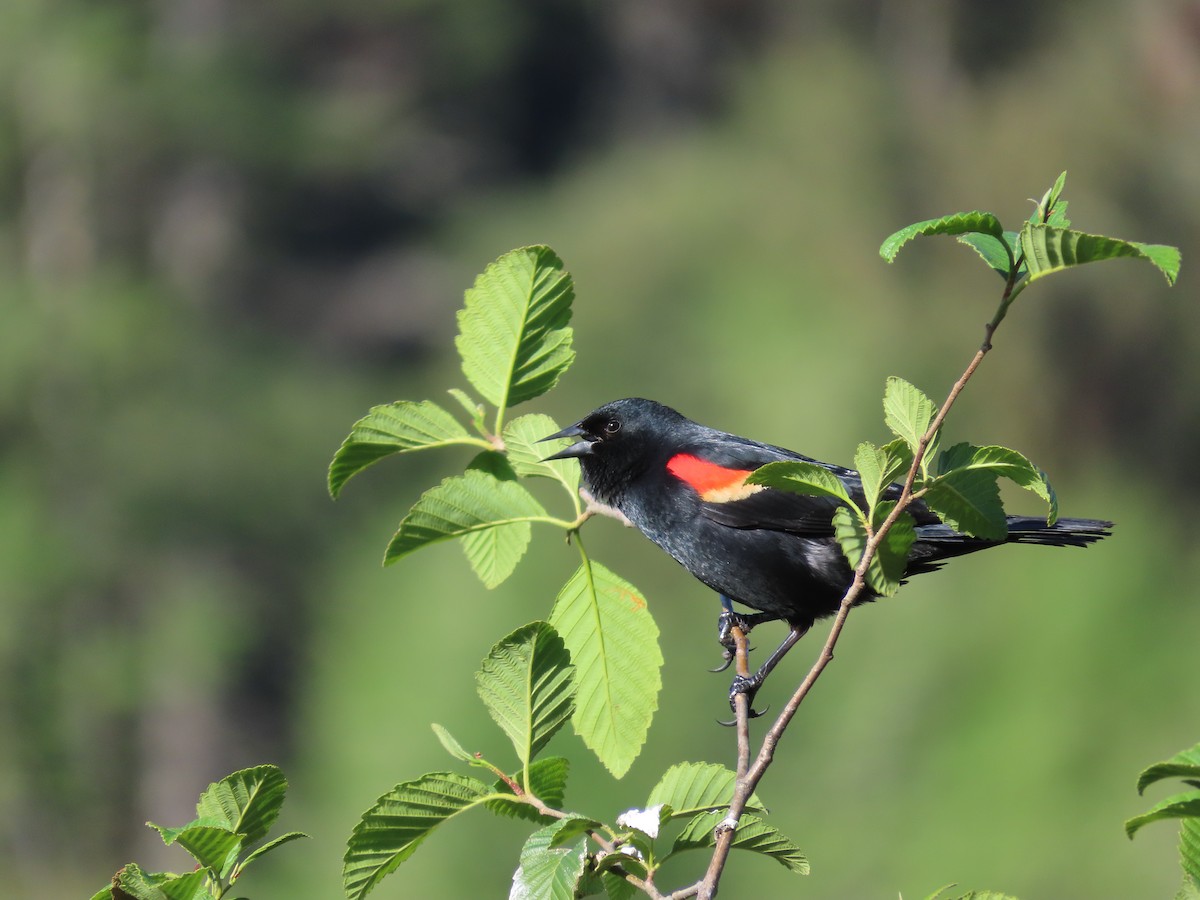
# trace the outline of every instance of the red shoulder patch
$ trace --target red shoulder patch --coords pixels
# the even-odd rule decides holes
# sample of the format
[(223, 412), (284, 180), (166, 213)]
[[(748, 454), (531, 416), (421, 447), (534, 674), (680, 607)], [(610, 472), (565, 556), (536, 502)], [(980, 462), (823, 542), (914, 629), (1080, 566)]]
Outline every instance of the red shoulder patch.
[(726, 502), (743, 498), (764, 488), (760, 485), (746, 485), (745, 480), (753, 470), (728, 468), (690, 454), (677, 454), (668, 461), (667, 468), (671, 474), (688, 484), (707, 502)]

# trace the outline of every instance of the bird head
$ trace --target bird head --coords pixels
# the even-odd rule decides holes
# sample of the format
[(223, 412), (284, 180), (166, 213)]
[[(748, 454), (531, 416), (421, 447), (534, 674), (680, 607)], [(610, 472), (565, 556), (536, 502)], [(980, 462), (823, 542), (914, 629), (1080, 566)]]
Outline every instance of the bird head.
[(669, 452), (673, 430), (689, 421), (671, 408), (651, 400), (639, 398), (626, 398), (603, 405), (572, 425), (543, 439), (544, 441), (575, 438), (574, 442), (545, 459), (579, 458), (588, 485), (603, 499), (612, 496), (614, 488), (637, 474), (655, 461), (660, 452)]

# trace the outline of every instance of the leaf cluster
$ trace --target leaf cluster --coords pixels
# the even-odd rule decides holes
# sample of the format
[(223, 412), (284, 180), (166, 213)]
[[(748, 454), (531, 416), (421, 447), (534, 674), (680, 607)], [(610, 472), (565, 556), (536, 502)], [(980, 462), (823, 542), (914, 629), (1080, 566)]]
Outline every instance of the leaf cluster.
[[(480, 807), (500, 816), (531, 821), (539, 826), (525, 842), (514, 879), (514, 896), (568, 900), (579, 895), (602, 894), (612, 898), (630, 897), (634, 884), (650, 882), (661, 865), (681, 852), (713, 846), (713, 830), (727, 810), (736, 774), (719, 765), (685, 762), (670, 768), (648, 795), (644, 809), (630, 810), (613, 821), (569, 810), (565, 804), (569, 762), (560, 756), (538, 756), (570, 716), (580, 694), (567, 647), (555, 628), (546, 622), (533, 622), (498, 641), (476, 672), (477, 691), (491, 717), (510, 741), (519, 769), (510, 773), (479, 752), (469, 752), (443, 725), (432, 726), (438, 739), (452, 758), (490, 774), (487, 779), (450, 771), (434, 772), (396, 785), (362, 815), (347, 844), (343, 870), (344, 889), (351, 900), (365, 897), (381, 880), (398, 868), (440, 825), (469, 810)], [(739, 822), (734, 847), (771, 858), (798, 874), (808, 872), (808, 864), (797, 846), (774, 828), (752, 815)], [(749, 808), (765, 813), (761, 800), (754, 795)], [(667, 842), (665, 828), (679, 825), (677, 836)]]
[(308, 836), (300, 832), (289, 832), (263, 843), (278, 818), (285, 798), (287, 783), (281, 771), (274, 765), (262, 765), (235, 772), (212, 784), (201, 794), (196, 808), (197, 818), (184, 826), (170, 827), (147, 823), (159, 833), (166, 845), (179, 845), (195, 859), (195, 869), (185, 874), (146, 872), (135, 863), (129, 863), (115, 874), (111, 883), (93, 896), (95, 900), (222, 900), (250, 864), (282, 845)]
[(1035, 209), (1018, 231), (1005, 230), (998, 217), (989, 212), (973, 211), (956, 213), (911, 224), (893, 233), (880, 246), (880, 255), (890, 264), (903, 246), (917, 236), (949, 235), (973, 249), (1005, 282), (1005, 293), (990, 330), (999, 324), (1018, 295), (1034, 280), (1087, 263), (1122, 258), (1140, 259), (1148, 262), (1160, 271), (1171, 286), (1176, 282), (1181, 264), (1180, 250), (1173, 246), (1128, 241), (1074, 230), (1066, 214), (1068, 203), (1061, 198), (1067, 175), (1063, 172), (1035, 205)]
[[(857, 472), (837, 471), (813, 462), (774, 462), (755, 471), (747, 481), (797, 493), (831, 497), (840, 502), (833, 516), (835, 535), (852, 568), (857, 568), (868, 543), (892, 514), (903, 490), (901, 486), (919, 455), (910, 495), (952, 529), (985, 540), (1002, 541), (1007, 533), (1007, 517), (1000, 499), (998, 480), (1004, 477), (1040, 496), (1048, 505), (1048, 524), (1057, 519), (1057, 499), (1045, 473), (1017, 451), (995, 445), (977, 446), (962, 442), (940, 451), (940, 425), (934, 426), (937, 407), (925, 393), (900, 377), (887, 378), (883, 403), (885, 422), (896, 438), (880, 447), (865, 441), (858, 446), (853, 459)], [(879, 596), (891, 596), (900, 586), (917, 533), (913, 515), (903, 510), (887, 531), (866, 571), (867, 586)]]
[(1165, 819), (1180, 819), (1180, 861), (1183, 872), (1183, 883), (1177, 896), (1184, 899), (1200, 897), (1200, 743), (1182, 751), (1165, 761), (1149, 766), (1138, 776), (1137, 789), (1140, 795), (1151, 785), (1167, 779), (1176, 778), (1182, 780), (1189, 790), (1171, 796), (1159, 802), (1146, 812), (1130, 819), (1125, 824), (1126, 835), (1131, 839), (1144, 826), (1152, 822)]
[[(573, 360), (570, 320), (575, 285), (548, 246), (512, 250), (488, 266), (466, 293), (456, 340), (463, 374), (476, 395), (452, 389), (458, 413), (425, 399), (377, 406), (355, 424), (330, 464), (328, 489), (335, 498), (352, 476), (387, 456), (454, 446), (472, 451), (463, 472), (425, 491), (402, 520), (385, 553), (385, 564), (440, 541), (459, 540), (471, 567), (488, 588), (510, 576), (529, 545), (534, 524), (564, 532), (579, 554), (580, 564), (560, 590), (547, 620), (527, 624), (496, 643), (476, 674), (478, 696), (515, 751), (514, 765), (502, 767), (465, 748), (440, 724), (432, 727), (450, 756), (487, 776), (437, 771), (396, 785), (364, 813), (348, 840), (342, 877), (348, 898), (361, 898), (412, 855), (439, 825), (474, 807), (537, 825), (522, 849), (510, 896), (524, 898), (629, 897), (637, 890), (662, 898), (653, 882), (664, 862), (690, 849), (713, 849), (712, 876), (675, 894), (712, 896), (728, 849), (751, 850), (802, 874), (809, 869), (797, 846), (760, 817), (766, 812), (754, 791), (781, 732), (829, 658), (859, 583), (850, 590), (817, 664), (773, 727), (754, 766), (736, 772), (708, 763), (682, 763), (668, 770), (641, 806), (610, 819), (572, 811), (566, 803), (568, 759), (541, 755), (566, 721), (616, 778), (627, 772), (645, 740), (660, 688), (658, 633), (639, 590), (587, 555), (579, 528), (592, 512), (581, 504), (576, 460), (545, 460), (538, 443), (559, 426), (544, 414), (509, 417), (511, 407), (542, 395), (557, 383)], [(1050, 525), (1058, 518), (1057, 498), (1045, 474), (1020, 453), (1001, 446), (960, 443), (941, 448), (941, 430), (951, 404), (990, 345), (993, 333), (1022, 289), (1039, 277), (1088, 262), (1123, 257), (1147, 259), (1173, 283), (1180, 267), (1176, 248), (1115, 240), (1071, 230), (1062, 195), (1064, 172), (1018, 231), (1009, 233), (992, 213), (965, 212), (913, 224), (886, 239), (880, 253), (890, 262), (907, 242), (920, 235), (952, 235), (973, 249), (1004, 278), (1004, 291), (979, 352), (941, 407), (903, 378), (888, 378), (883, 399), (884, 420), (894, 438), (881, 445), (863, 442), (854, 453), (855, 471), (811, 462), (772, 463), (750, 474), (749, 483), (834, 499), (831, 526), (846, 557), (875, 595), (892, 595), (904, 578), (916, 536), (945, 529), (991, 543), (1005, 540), (1009, 523), (998, 492), (1003, 477), (1044, 500)], [(569, 498), (569, 516), (552, 516), (525, 485), (531, 477), (555, 482)], [(963, 898), (1003, 896), (972, 891)]]
[[(530, 544), (533, 525), (550, 526), (574, 537), (581, 564), (560, 591), (549, 618), (569, 650), (582, 700), (574, 709), (573, 727), (608, 769), (619, 777), (626, 772), (642, 746), (657, 704), (662, 660), (656, 627), (637, 588), (588, 557), (577, 531), (584, 512), (578, 491), (579, 467), (576, 459), (548, 460), (538, 442), (560, 429), (551, 417), (536, 413), (509, 419), (511, 406), (536, 398), (554, 386), (573, 361), (571, 315), (575, 283), (557, 255), (545, 245), (512, 250), (489, 265), (466, 292), (456, 342), (463, 374), (484, 403), (458, 388), (450, 391), (466, 422), (434, 402), (403, 400), (374, 408), (354, 425), (329, 466), (329, 490), (335, 498), (352, 476), (389, 455), (460, 446), (475, 452), (462, 472), (425, 491), (402, 520), (384, 555), (388, 565), (437, 542), (458, 540), (473, 571), (489, 589), (509, 578)], [(570, 508), (569, 517), (553, 517), (523, 483), (529, 478), (549, 480), (562, 488)]]

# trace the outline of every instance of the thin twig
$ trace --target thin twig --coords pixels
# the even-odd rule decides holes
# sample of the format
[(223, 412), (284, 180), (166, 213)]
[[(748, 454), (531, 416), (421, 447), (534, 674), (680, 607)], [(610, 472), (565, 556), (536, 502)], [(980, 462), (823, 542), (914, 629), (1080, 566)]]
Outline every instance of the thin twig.
[(712, 900), (716, 895), (720, 879), (732, 847), (734, 830), (747, 804), (772, 761), (776, 747), (799, 707), (834, 656), (834, 649), (841, 635), (850, 611), (866, 586), (865, 574), (879, 547), (894, 524), (914, 500), (913, 487), (928, 447), (960, 394), (992, 346), (992, 338), (1014, 298), (1015, 265), (995, 317), (986, 325), (983, 343), (955, 383), (926, 431), (919, 440), (899, 498), (882, 524), (868, 540), (851, 584), (843, 597), (824, 645), (809, 671), (767, 732), (753, 764), (746, 769), (742, 768), (742, 739), (739, 714), (739, 758), (738, 775), (727, 818), (718, 827), (713, 854), (704, 877), (699, 883), (671, 896), (691, 897), (693, 886), (698, 900)]

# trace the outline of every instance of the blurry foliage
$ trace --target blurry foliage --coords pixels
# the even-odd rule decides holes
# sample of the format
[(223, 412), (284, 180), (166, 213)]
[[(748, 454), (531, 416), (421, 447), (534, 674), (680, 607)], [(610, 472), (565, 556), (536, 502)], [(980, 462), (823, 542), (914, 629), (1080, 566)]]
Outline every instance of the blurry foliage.
[[(650, 394), (712, 424), (841, 461), (877, 418), (878, 385), (895, 370), (930, 387), (949, 380), (958, 363), (942, 354), (978, 331), (982, 310), (943, 311), (942, 299), (992, 287), (953, 247), (917, 272), (886, 269), (873, 254), (895, 225), (1071, 169), (1074, 200), (1095, 213), (1097, 231), (1179, 244), (1192, 259), (1200, 242), (1200, 11), (1192, 1), (1007, 4), (980, 17), (969, 4), (714, 2), (317, 2), (47, 0), (0, 9), (0, 719), (1, 870), (16, 894), (79, 895), (124, 858), (153, 859), (140, 822), (184, 820), (195, 787), (241, 765), (289, 759), (296, 822), (329, 816), (346, 824), (256, 875), (281, 877), (275, 896), (333, 896), (343, 833), (388, 773), (436, 764), (437, 742), (406, 729), (475, 702), (469, 678), (426, 695), (411, 688), (411, 671), (468, 672), (517, 612), (545, 610), (537, 568), (563, 565), (549, 552), (474, 610), (452, 551), (374, 574), (373, 542), (444, 468), (420, 462), (376, 483), (396, 501), (385, 524), (352, 498), (330, 510), (321, 479), (350, 411), (387, 396), (421, 396), (453, 362), (427, 352), (446, 345), (461, 287), (478, 263), (517, 243), (552, 240), (592, 299), (576, 312), (580, 359), (549, 410), (563, 415), (616, 395)], [(1159, 747), (1194, 742), (1195, 695), (1164, 702), (1161, 685), (1183, 683), (1200, 625), (1194, 591), (1200, 556), (1179, 537), (1197, 493), (1189, 473), (1200, 433), (1200, 316), (1187, 285), (1153, 302), (1138, 267), (1117, 265), (1049, 291), (1020, 321), (1043, 342), (1013, 339), (961, 414), (964, 431), (1028, 449), (1052, 474), (1072, 513), (1117, 518), (1118, 536), (1078, 567), (981, 559), (862, 617), (839, 657), (845, 665), (771, 790), (805, 810), (778, 823), (822, 863), (808, 885), (816, 897), (919, 892), (937, 878), (1007, 886), (1019, 896), (1164, 894), (1173, 889), (1169, 828), (1123, 848), (1127, 775)], [(664, 637), (666, 706), (630, 781), (649, 782), (684, 746), (721, 760), (727, 737), (698, 710), (721, 714), (722, 691), (695, 672), (712, 659), (708, 599), (623, 529), (611, 528), (593, 550), (628, 556), (627, 575), (653, 598)], [(435, 897), (492, 892), (517, 850), (481, 821), (461, 837), (488, 847), (469, 868), (431, 846), (405, 887)], [(946, 341), (910, 359), (904, 321), (936, 312)], [(830, 384), (831, 359), (860, 348), (880, 362)], [(751, 868), (727, 882), (731, 896), (786, 888)], [(583, 801), (602, 808), (608, 783), (582, 768), (572, 776)], [(1112, 456), (1059, 472), (1084, 439), (1105, 443)], [(429, 634), (422, 605), (452, 609), (459, 631)], [(786, 328), (788, 308), (818, 306), (826, 328)], [(380, 705), (393, 710), (394, 732), (363, 732), (364, 724)], [(362, 777), (357, 791), (321, 782), (331, 765)], [(222, 659), (201, 651), (237, 612)], [(1033, 804), (1044, 812), (1045, 833), (1025, 830)], [(769, 309), (775, 325), (756, 330), (755, 311)], [(1032, 742), (1061, 749), (1034, 759)], [(1160, 734), (1152, 749), (1127, 738)]]

